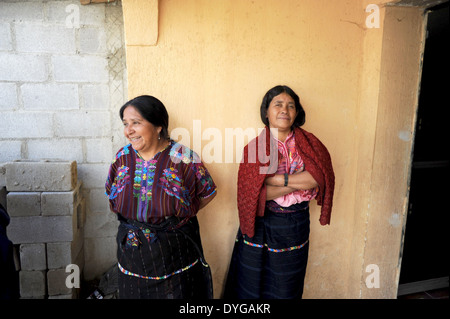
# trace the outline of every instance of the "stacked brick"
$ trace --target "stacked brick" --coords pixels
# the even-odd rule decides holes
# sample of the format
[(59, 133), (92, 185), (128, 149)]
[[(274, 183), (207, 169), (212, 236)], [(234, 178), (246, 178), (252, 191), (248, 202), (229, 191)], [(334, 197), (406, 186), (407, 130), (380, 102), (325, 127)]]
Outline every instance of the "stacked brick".
[(77, 298), (79, 291), (73, 284), (66, 285), (66, 279), (73, 274), (65, 271), (67, 266), (73, 264), (77, 265), (81, 275), (84, 264), (84, 239), (83, 226), (85, 222), (85, 202), (80, 191), (81, 185), (77, 178), (77, 166), (75, 161), (16, 161), (5, 164), (5, 172), (7, 208), (11, 221), (6, 233), (16, 248), (16, 264), (19, 268), (20, 288), (21, 298), (47, 298), (52, 299), (61, 298), (68, 299)]
[[(77, 161), (78, 175), (86, 198), (89, 226), (84, 228), (86, 263), (84, 274), (87, 280), (98, 278), (116, 261), (116, 245), (117, 221), (109, 211), (108, 203), (104, 194), (104, 178), (115, 152), (126, 143), (124, 139), (116, 108), (127, 101), (127, 79), (122, 6), (121, 1), (91, 5), (81, 5), (79, 0), (0, 0), (0, 170), (4, 163), (19, 159), (38, 160), (42, 158)], [(6, 201), (5, 189), (2, 185), (2, 175), (0, 171), (0, 201)]]

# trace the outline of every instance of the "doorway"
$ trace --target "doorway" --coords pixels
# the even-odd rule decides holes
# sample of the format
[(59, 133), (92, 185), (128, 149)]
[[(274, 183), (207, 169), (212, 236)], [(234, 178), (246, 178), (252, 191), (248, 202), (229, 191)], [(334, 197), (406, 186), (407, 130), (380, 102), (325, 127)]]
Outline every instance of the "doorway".
[(450, 267), (447, 254), (449, 250), (448, 240), (449, 214), (450, 210), (446, 200), (450, 197), (450, 146), (450, 136), (448, 129), (449, 82), (449, 49), (447, 43), (449, 36), (449, 3), (428, 9), (427, 35), (424, 52), (421, 84), (414, 143), (410, 185), (409, 205), (405, 231), (404, 243), (398, 291), (398, 296), (449, 287), (449, 271)]

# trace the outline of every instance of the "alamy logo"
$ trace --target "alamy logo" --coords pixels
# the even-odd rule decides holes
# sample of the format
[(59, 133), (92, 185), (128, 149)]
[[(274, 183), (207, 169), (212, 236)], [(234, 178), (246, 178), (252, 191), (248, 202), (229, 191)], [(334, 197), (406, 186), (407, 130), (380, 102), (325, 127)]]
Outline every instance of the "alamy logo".
[(65, 7), (65, 12), (70, 14), (66, 15), (65, 24), (68, 29), (69, 28), (80, 28), (80, 17), (79, 6), (74, 4), (70, 4)]
[(378, 5), (374, 4), (370, 4), (366, 7), (365, 11), (368, 13), (370, 12), (370, 13), (366, 18), (365, 23), (367, 28), (380, 28), (380, 10)]
[[(244, 160), (248, 163), (256, 163), (258, 162), (264, 165), (260, 168), (260, 174), (268, 174), (275, 173), (278, 160), (277, 144), (273, 138), (269, 139), (269, 147), (266, 142), (267, 138), (267, 130), (260, 128), (248, 128), (244, 129), (240, 128), (225, 128), (223, 133), (217, 128), (207, 128), (203, 130), (201, 120), (194, 120), (193, 125), (192, 148), (191, 145), (191, 136), (189, 130), (185, 128), (174, 128), (170, 133), (170, 137), (184, 146), (197, 152), (199, 156), (194, 158), (194, 161), (202, 161), (205, 163), (239, 163)], [(246, 159), (241, 158), (243, 149), (246, 143), (248, 143), (248, 155)], [(270, 135), (274, 137), (278, 137), (278, 128), (270, 129)], [(182, 155), (178, 158), (174, 157), (171, 159), (176, 163), (183, 159)], [(186, 150), (181, 149), (179, 154), (187, 154)], [(256, 144), (256, 137), (260, 142)], [(204, 145), (204, 141), (209, 141), (205, 144)]]
[(366, 273), (371, 273), (366, 277), (365, 284), (366, 282), (366, 287), (370, 289), (373, 288), (380, 288), (380, 270), (377, 264), (370, 264), (366, 266)]
[(65, 273), (70, 273), (66, 278), (65, 283), (66, 287), (70, 289), (73, 288), (80, 288), (80, 270), (77, 264), (69, 264), (66, 268)]

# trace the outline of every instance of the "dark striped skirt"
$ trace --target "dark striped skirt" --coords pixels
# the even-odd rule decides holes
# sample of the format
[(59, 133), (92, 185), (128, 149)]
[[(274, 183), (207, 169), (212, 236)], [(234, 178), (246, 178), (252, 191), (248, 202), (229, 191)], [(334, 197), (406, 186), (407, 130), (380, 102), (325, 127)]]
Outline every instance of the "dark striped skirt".
[(212, 299), (212, 282), (210, 269), (204, 260), (197, 218), (193, 217), (186, 222), (175, 217), (171, 217), (159, 225), (151, 225), (122, 219), (118, 230), (117, 241), (119, 299)]
[(238, 231), (226, 284), (224, 297), (232, 299), (300, 299), (302, 295), (308, 256), (310, 224), (309, 217), (309, 207), (290, 213), (275, 213), (267, 209), (263, 217), (256, 217), (254, 238), (250, 238)]

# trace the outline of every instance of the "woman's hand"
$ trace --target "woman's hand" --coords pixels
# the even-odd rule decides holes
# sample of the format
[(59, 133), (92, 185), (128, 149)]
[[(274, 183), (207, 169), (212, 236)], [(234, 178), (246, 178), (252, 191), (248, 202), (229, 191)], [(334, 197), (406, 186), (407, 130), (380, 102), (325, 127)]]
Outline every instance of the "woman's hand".
[(313, 189), (319, 186), (317, 182), (310, 173), (306, 171), (299, 172), (289, 175), (288, 186), (284, 187), (284, 174), (277, 174), (273, 176), (265, 178), (265, 181), (267, 194), (266, 195), (266, 200), (271, 200), (276, 198), (293, 192), (297, 190), (306, 190)]
[(281, 186), (283, 187), (278, 186), (268, 185), (266, 183), (266, 201), (272, 200), (276, 198), (280, 197), (293, 192), (297, 190), (291, 187), (287, 187)]
[[(289, 176), (288, 186), (292, 187), (298, 190), (306, 190), (313, 189), (319, 186), (319, 185), (312, 175), (307, 171), (303, 171), (301, 172), (295, 173)], [(283, 186), (284, 184), (284, 175), (283, 177)]]

